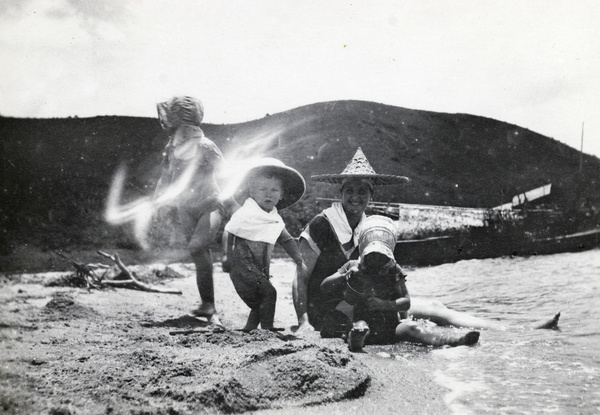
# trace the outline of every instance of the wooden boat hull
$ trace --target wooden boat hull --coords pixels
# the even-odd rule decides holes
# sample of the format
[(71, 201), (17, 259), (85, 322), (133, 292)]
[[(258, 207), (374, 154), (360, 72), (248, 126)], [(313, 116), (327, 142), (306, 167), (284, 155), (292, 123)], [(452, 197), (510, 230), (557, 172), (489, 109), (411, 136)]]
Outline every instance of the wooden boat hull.
[(404, 240), (398, 241), (394, 252), (397, 262), (401, 265), (411, 265), (420, 266), (435, 265), (469, 259), (475, 259), (492, 258), (506, 256), (524, 256), (553, 254), (565, 252), (574, 252), (583, 251), (600, 247), (600, 228), (586, 231), (543, 238), (536, 238), (528, 237), (523, 234), (500, 234), (477, 232), (477, 234), (468, 233), (422, 239)]

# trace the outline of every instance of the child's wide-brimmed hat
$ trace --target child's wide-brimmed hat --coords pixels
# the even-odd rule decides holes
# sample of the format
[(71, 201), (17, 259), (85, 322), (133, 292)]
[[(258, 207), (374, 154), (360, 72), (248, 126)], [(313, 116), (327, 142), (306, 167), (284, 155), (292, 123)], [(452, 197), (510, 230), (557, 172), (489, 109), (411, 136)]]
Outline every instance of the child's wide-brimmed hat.
[(252, 163), (252, 165), (245, 170), (241, 182), (233, 196), (237, 203), (242, 205), (249, 196), (248, 191), (248, 183), (251, 178), (264, 174), (268, 176), (274, 176), (282, 180), (283, 197), (276, 206), (278, 211), (287, 208), (298, 202), (303, 195), (306, 189), (305, 181), (302, 175), (296, 170), (286, 165), (280, 160), (273, 158), (261, 158)]
[(315, 175), (311, 176), (311, 180), (319, 182), (324, 182), (328, 183), (341, 184), (348, 179), (368, 179), (375, 185), (393, 185), (405, 183), (409, 181), (408, 177), (385, 174), (379, 174), (375, 172), (360, 147), (359, 146), (353, 158), (343, 171), (339, 174), (329, 174)]
[(196, 98), (188, 96), (176, 96), (167, 101), (163, 102), (157, 104), (158, 116), (160, 122), (163, 127), (168, 129), (172, 128), (176, 128), (183, 124), (200, 127), (204, 114), (204, 108), (202, 102)]
[(392, 219), (379, 215), (373, 215), (364, 219), (357, 230), (359, 254), (362, 258), (370, 253), (376, 252), (382, 254), (391, 259), (394, 259), (394, 250), (396, 245), (398, 233), (397, 228)]

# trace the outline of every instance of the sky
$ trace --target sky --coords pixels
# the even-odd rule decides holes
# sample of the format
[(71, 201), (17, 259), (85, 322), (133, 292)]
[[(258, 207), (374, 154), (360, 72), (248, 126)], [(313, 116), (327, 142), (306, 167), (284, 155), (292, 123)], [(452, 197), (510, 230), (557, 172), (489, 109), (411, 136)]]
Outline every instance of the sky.
[(156, 104), (178, 94), (200, 97), (205, 107), (205, 122), (215, 124), (244, 122), (316, 102), (355, 99), (420, 110), (478, 115), (512, 123), (550, 137), (579, 150), (583, 141), (583, 152), (600, 157), (600, 36), (597, 28), (600, 21), (600, 2), (593, 0), (502, 0), (422, 0), (418, 1), (260, 0), (1, 0), (0, 13), (0, 116), (35, 118), (110, 115), (156, 117)]

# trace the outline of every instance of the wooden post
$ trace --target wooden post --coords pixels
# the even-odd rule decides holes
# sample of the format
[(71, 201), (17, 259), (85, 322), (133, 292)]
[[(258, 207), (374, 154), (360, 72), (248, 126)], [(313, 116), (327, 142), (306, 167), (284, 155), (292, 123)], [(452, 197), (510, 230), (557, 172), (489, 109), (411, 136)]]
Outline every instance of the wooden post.
[(582, 122), (581, 144), (580, 155), (579, 171), (580, 173), (582, 172), (583, 162), (583, 147), (584, 129), (584, 122)]

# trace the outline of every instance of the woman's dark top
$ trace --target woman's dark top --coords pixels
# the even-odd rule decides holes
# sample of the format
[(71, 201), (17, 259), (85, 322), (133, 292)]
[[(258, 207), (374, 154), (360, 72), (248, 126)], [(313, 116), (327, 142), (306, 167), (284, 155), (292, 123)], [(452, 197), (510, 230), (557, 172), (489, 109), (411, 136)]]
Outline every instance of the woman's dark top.
[[(318, 214), (309, 223), (304, 232), (309, 234), (313, 242), (320, 251), (319, 255), (312, 272), (308, 280), (308, 289), (307, 296), (308, 298), (307, 311), (310, 324), (317, 330), (321, 329), (323, 318), (327, 313), (333, 310), (342, 299), (338, 293), (328, 294), (321, 293), (320, 286), (322, 281), (329, 276), (333, 274), (350, 259), (354, 259), (358, 258), (358, 249), (354, 250), (348, 259), (342, 249), (339, 241), (327, 218), (322, 214)], [(300, 239), (304, 239), (301, 234)]]

